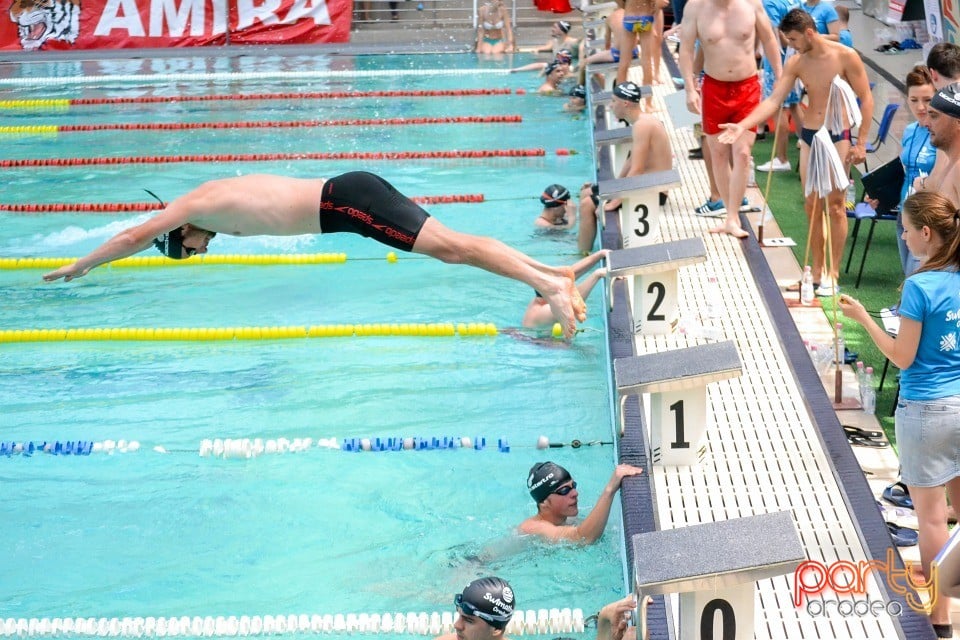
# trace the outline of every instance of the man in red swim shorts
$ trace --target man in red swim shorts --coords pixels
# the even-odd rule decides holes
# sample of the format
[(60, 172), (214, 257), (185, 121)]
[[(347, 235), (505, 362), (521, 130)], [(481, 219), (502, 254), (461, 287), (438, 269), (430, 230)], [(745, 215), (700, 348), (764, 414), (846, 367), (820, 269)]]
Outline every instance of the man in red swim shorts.
[[(710, 154), (712, 172), (722, 200), (727, 206), (726, 218), (721, 226), (711, 229), (711, 233), (726, 233), (738, 238), (746, 237), (747, 233), (740, 224), (739, 209), (734, 203), (741, 203), (746, 188), (747, 176), (756, 129), (742, 136), (733, 145), (721, 144), (716, 140), (721, 131), (718, 125), (747, 115), (761, 100), (761, 92), (757, 74), (755, 52), (758, 43), (762, 45), (778, 79), (781, 73), (779, 44), (760, 0), (690, 0), (686, 5), (680, 35), (680, 66), (685, 85), (688, 110), (702, 115), (707, 150)], [(695, 77), (695, 68), (701, 60), (704, 76), (701, 95)], [(699, 56), (695, 46), (699, 40)]]

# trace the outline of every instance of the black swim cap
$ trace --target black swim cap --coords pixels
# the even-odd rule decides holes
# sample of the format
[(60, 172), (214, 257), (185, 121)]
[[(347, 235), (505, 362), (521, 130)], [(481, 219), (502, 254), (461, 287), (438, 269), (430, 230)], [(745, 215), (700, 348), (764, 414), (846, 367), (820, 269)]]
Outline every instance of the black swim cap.
[(641, 91), (640, 87), (631, 81), (627, 81), (616, 85), (613, 90), (613, 95), (627, 101), (639, 103), (641, 98)]
[(547, 208), (551, 208), (562, 207), (570, 198), (570, 193), (564, 186), (557, 184), (551, 184), (545, 188), (539, 199), (542, 204)]
[(571, 97), (575, 97), (583, 99), (586, 99), (586, 91), (584, 85), (580, 84), (575, 86), (570, 90), (569, 94)]
[(503, 579), (496, 577), (487, 577), (475, 580), (465, 587), (462, 593), (455, 596), (455, 605), (466, 615), (478, 617), (497, 629), (504, 629), (510, 621), (515, 608), (515, 597), (511, 586)]
[(555, 56), (555, 60), (560, 62), (569, 64), (572, 60), (572, 54), (570, 50), (566, 49), (562, 49), (557, 52)]
[(153, 244), (161, 253), (170, 258), (175, 259), (183, 259), (182, 242), (183, 236), (181, 226), (153, 239)]
[(560, 63), (555, 60), (546, 65), (544, 72), (544, 76), (548, 76), (554, 71), (560, 67)]
[(929, 106), (940, 112), (953, 118), (960, 119), (960, 83), (953, 83), (936, 92), (931, 101)]
[(569, 33), (571, 27), (571, 23), (567, 21), (561, 20), (556, 23), (556, 24), (560, 30), (564, 33)]
[(527, 487), (531, 496), (538, 505), (553, 493), (556, 488), (573, 479), (566, 469), (550, 461), (535, 464), (530, 471), (527, 483)]

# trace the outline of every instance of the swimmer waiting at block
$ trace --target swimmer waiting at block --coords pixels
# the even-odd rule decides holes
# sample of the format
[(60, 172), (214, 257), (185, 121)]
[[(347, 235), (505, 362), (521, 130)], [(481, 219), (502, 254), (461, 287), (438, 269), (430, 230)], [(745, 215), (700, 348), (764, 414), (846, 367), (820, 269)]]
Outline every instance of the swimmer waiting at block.
[(542, 293), (568, 339), (576, 333), (576, 322), (586, 319), (586, 310), (570, 268), (547, 266), (495, 239), (459, 233), (443, 225), (381, 178), (368, 172), (353, 172), (327, 179), (301, 179), (272, 175), (253, 175), (210, 181), (169, 203), (163, 211), (143, 224), (124, 230), (87, 255), (42, 277), (48, 282), (63, 278), (67, 281), (84, 276), (94, 267), (135, 254), (153, 245), (170, 258), (179, 259), (206, 252), (209, 241), (219, 232), (237, 236), (314, 234), (344, 232), (360, 234), (397, 249), (428, 255), (447, 263), (463, 263), (522, 282)]
[(456, 632), (439, 636), (434, 640), (508, 640), (504, 630), (512, 617), (516, 604), (515, 595), (509, 583), (499, 577), (486, 577), (475, 580), (465, 587), (463, 591), (454, 597), (454, 603), (458, 614), (453, 626)]
[(537, 514), (519, 524), (518, 533), (539, 536), (551, 542), (569, 541), (584, 544), (592, 544), (600, 538), (607, 524), (614, 496), (620, 489), (624, 478), (641, 474), (641, 468), (623, 464), (617, 466), (590, 514), (581, 522), (575, 525), (566, 522), (579, 514), (577, 484), (565, 468), (550, 461), (533, 465), (528, 476), (527, 487), (537, 506)]

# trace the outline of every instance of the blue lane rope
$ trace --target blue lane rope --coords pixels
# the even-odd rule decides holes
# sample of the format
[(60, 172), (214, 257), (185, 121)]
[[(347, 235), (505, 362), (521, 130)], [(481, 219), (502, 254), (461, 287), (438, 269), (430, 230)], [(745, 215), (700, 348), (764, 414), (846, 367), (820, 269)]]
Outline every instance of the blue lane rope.
[[(169, 449), (159, 445), (152, 447), (152, 451), (163, 454), (184, 453), (216, 458), (251, 458), (266, 454), (298, 453), (314, 448), (356, 452), (432, 451), (439, 450), (470, 449), (481, 451), (487, 448), (487, 437), (479, 435), (473, 438), (465, 436), (343, 438), (340, 442), (337, 438), (321, 438), (315, 441), (311, 438), (281, 438), (264, 440), (260, 438), (224, 439), (203, 439), (198, 449)], [(98, 441), (80, 440), (58, 441), (0, 441), (0, 456), (11, 457), (16, 456), (31, 457), (37, 454), (46, 454), (56, 456), (89, 456), (94, 453), (115, 454), (135, 453), (141, 450), (141, 444), (137, 440)], [(582, 447), (612, 445), (613, 442), (597, 440), (582, 441), (577, 438), (568, 443), (553, 443), (545, 436), (539, 436), (535, 446), (520, 447), (542, 449), (567, 447), (578, 449)], [(496, 439), (496, 450), (501, 453), (510, 453), (512, 448), (506, 437)]]

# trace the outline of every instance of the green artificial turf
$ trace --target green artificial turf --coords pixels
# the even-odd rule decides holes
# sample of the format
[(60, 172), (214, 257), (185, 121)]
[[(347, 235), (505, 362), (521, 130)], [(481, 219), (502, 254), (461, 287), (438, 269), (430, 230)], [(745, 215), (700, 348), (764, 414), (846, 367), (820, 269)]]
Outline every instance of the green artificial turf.
[[(894, 222), (884, 221), (877, 223), (860, 286), (855, 290), (854, 285), (870, 225), (869, 220), (861, 223), (859, 236), (849, 272), (844, 272), (852, 240), (854, 221), (851, 217), (843, 262), (840, 266), (840, 290), (860, 300), (868, 310), (876, 312), (897, 303), (903, 276), (896, 241), (896, 226)], [(799, 151), (796, 147), (795, 138), (791, 137), (788, 152), (793, 171), (772, 174), (768, 204), (784, 236), (793, 238), (797, 243), (794, 252), (798, 262), (803, 265), (807, 248), (808, 222), (803, 209), (803, 195), (797, 170)], [(863, 329), (837, 311), (838, 321), (842, 322), (844, 338), (848, 349), (859, 353), (859, 359), (875, 369), (875, 386), (879, 384), (879, 377), (886, 360)], [(896, 376), (898, 372), (891, 364), (883, 390), (877, 393), (876, 414), (891, 443), (895, 443), (892, 410), (897, 385)], [(756, 143), (753, 149), (755, 162), (758, 166), (770, 160), (773, 137), (770, 133), (765, 140)], [(825, 313), (831, 321), (834, 316), (832, 298), (820, 298)], [(757, 172), (758, 188), (763, 192), (766, 187), (767, 173)], [(858, 189), (858, 197), (863, 193), (856, 167), (854, 173)]]

